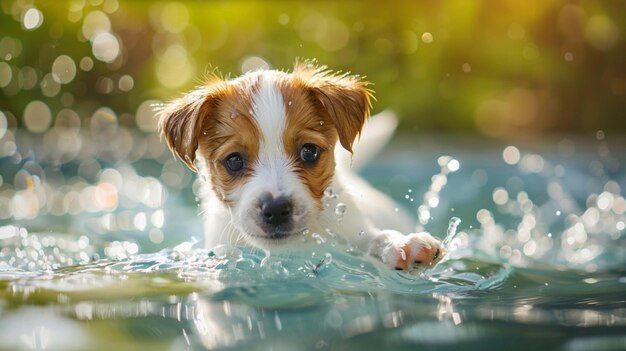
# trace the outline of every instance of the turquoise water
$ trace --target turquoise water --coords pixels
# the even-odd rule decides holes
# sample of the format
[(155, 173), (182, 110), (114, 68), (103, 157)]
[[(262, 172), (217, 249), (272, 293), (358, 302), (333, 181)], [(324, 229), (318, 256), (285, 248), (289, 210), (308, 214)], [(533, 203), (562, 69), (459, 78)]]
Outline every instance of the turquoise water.
[[(408, 141), (398, 140), (362, 172), (365, 178), (394, 197), (399, 205), (415, 213), (416, 222), (427, 208), (429, 215), (423, 226), (442, 240), (453, 216), (462, 220), (448, 246), (450, 252), (436, 268), (416, 274), (393, 271), (355, 250), (333, 233), (320, 233), (319, 239), (303, 242), (301, 251), (272, 256), (247, 248), (203, 248), (193, 177), (166, 152), (147, 152), (135, 158), (98, 153), (98, 148), (60, 166), (46, 157), (35, 137), (20, 134), (14, 153), (0, 159), (2, 178), (0, 206), (0, 349), (100, 349), (167, 350), (206, 349), (294, 350), (483, 349), (626, 350), (626, 240), (624, 234), (626, 203), (622, 194), (626, 181), (621, 139), (589, 138), (558, 138), (515, 147), (472, 139), (446, 137)], [(441, 179), (438, 158), (447, 153), (460, 161), (460, 170)], [(150, 144), (151, 136), (137, 136), (137, 145)]]

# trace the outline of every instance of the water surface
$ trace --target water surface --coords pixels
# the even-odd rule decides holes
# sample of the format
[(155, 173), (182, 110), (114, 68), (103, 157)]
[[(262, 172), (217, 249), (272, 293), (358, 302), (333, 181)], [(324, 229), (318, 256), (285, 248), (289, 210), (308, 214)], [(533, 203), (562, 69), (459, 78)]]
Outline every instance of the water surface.
[(5, 203), (0, 238), (0, 349), (133, 349), (137, 350), (226, 349), (276, 350), (493, 349), (621, 350), (626, 348), (626, 246), (623, 237), (626, 207), (622, 194), (625, 174), (622, 168), (597, 157), (595, 147), (600, 141), (587, 139), (575, 157), (548, 151), (538, 153), (502, 146), (466, 150), (454, 155), (460, 166), (456, 173), (445, 170), (452, 158), (440, 159), (445, 147), (430, 150), (398, 142), (362, 172), (367, 179), (397, 199), (399, 205), (415, 213), (416, 222), (443, 239), (451, 217), (461, 218), (457, 235), (448, 243), (451, 253), (432, 270), (411, 274), (391, 270), (343, 242), (337, 232), (303, 237), (302, 251), (271, 256), (248, 247), (203, 249), (192, 176), (176, 188), (167, 182), (169, 169), (146, 157), (136, 162), (109, 163), (94, 157), (98, 169), (92, 173), (83, 159), (60, 169), (30, 158), (2, 158)]

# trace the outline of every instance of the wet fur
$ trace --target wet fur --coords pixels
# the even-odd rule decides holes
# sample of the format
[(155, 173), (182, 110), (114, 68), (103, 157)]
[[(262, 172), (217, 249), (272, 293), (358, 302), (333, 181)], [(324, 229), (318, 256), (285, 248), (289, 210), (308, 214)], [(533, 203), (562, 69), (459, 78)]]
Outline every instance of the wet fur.
[[(409, 220), (381, 204), (391, 203), (388, 198), (362, 181), (344, 165), (336, 165), (335, 146), (351, 151), (370, 114), (372, 94), (367, 82), (355, 76), (334, 73), (324, 68), (305, 62), (296, 65), (293, 72), (263, 71), (251, 72), (230, 81), (212, 76), (205, 85), (168, 104), (161, 113), (160, 128), (171, 150), (193, 170), (205, 175), (206, 180), (201, 195), (204, 210), (206, 241), (208, 246), (245, 243), (264, 248), (293, 247), (296, 237), (306, 231), (323, 233), (327, 230), (343, 235), (355, 246), (379, 258), (390, 266), (401, 269), (410, 269), (416, 264), (431, 264), (440, 258), (439, 243), (427, 233), (404, 235), (394, 230), (410, 231)], [(292, 224), (275, 235), (261, 225), (259, 202), (264, 193), (274, 197), (287, 196), (293, 205)], [(225, 158), (235, 151), (243, 156), (246, 166), (242, 174), (233, 177), (224, 166)], [(299, 158), (300, 150), (305, 143), (319, 146), (319, 156), (314, 163), (304, 163)], [(346, 204), (347, 211), (340, 222), (333, 211), (338, 203)], [(335, 195), (326, 199), (324, 190), (332, 187)]]

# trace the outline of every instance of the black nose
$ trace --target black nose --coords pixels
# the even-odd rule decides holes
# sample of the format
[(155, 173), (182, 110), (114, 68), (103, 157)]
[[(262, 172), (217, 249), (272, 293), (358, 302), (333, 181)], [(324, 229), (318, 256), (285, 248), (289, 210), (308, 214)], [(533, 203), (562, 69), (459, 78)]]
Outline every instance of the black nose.
[(291, 218), (292, 210), (291, 204), (287, 198), (282, 196), (275, 199), (270, 196), (265, 196), (261, 201), (261, 215), (264, 221), (268, 224), (276, 227), (282, 224), (289, 222)]

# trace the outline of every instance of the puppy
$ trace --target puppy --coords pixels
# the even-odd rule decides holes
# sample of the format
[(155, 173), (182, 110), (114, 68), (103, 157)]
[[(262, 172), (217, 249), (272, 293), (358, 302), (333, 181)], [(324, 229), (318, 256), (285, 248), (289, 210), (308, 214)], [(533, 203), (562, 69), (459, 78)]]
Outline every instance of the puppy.
[[(409, 218), (397, 210), (391, 199), (370, 186), (350, 170), (350, 157), (341, 157), (341, 153), (351, 153), (370, 113), (372, 94), (367, 83), (356, 76), (335, 73), (309, 62), (297, 63), (292, 73), (273, 70), (263, 70), (247, 73), (235, 79), (225, 80), (212, 75), (203, 86), (164, 106), (160, 114), (160, 130), (172, 151), (205, 181), (201, 193), (207, 246), (247, 244), (269, 250), (299, 245), (304, 237), (328, 233), (342, 236), (353, 246), (378, 258), (391, 268), (403, 270), (432, 265), (440, 259), (444, 252), (439, 242), (428, 233), (401, 234), (413, 230)], [(367, 132), (360, 144), (368, 140)]]

